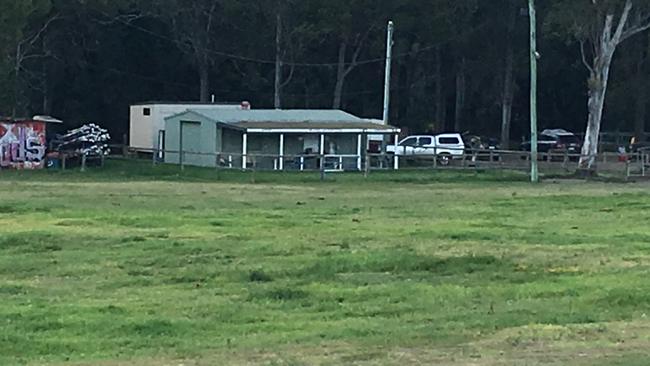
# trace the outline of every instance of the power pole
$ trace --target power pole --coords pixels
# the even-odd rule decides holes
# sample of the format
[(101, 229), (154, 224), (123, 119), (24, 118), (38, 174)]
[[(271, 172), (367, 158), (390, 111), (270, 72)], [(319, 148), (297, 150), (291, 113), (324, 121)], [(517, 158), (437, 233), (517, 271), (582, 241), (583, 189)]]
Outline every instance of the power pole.
[(386, 69), (385, 74), (384, 99), (383, 120), (385, 125), (389, 125), (390, 109), (390, 85), (391, 81), (392, 61), (393, 36), (394, 30), (394, 23), (390, 20), (388, 24), (387, 39)]
[(531, 73), (530, 109), (532, 114), (530, 115), (531, 121), (531, 182), (535, 183), (539, 182), (538, 159), (538, 147), (537, 124), (537, 61), (538, 57), (537, 46), (536, 21), (536, 17), (535, 0), (529, 0), (530, 32), (530, 51)]

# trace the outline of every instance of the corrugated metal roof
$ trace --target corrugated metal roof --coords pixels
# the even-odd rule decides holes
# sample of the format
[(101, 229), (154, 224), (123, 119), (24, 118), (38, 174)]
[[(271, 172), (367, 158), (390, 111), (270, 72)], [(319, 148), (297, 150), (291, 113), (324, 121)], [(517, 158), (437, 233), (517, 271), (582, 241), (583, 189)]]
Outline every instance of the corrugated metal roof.
[(270, 129), (274, 130), (283, 129), (295, 129), (332, 130), (343, 130), (347, 129), (360, 130), (392, 131), (396, 129), (396, 128), (392, 126), (381, 125), (361, 120), (360, 122), (321, 121), (317, 122), (276, 122), (272, 121), (246, 122), (230, 123), (232, 126), (243, 129)]
[(186, 101), (146, 101), (144, 102), (140, 102), (129, 105), (133, 107), (136, 106), (142, 106), (163, 105), (175, 105), (198, 106), (241, 106), (242, 102), (208, 102)]
[(295, 132), (323, 131), (342, 132), (356, 132), (365, 131), (378, 134), (399, 132), (399, 128), (393, 126), (380, 124), (378, 120), (363, 119), (340, 110), (227, 110), (223, 109), (205, 110), (190, 110), (166, 118), (167, 120), (180, 117), (204, 118), (211, 121), (234, 129), (273, 133), (283, 130)]
[(347, 122), (362, 123), (367, 121), (340, 110), (215, 110), (195, 110), (189, 109), (188, 111), (203, 115), (208, 118), (218, 122), (228, 123), (251, 122), (260, 122), (264, 123), (273, 122), (309, 122), (332, 123)]
[(41, 122), (53, 124), (61, 124), (64, 122), (51, 116), (38, 116), (38, 115), (31, 118), (22, 118), (4, 117), (0, 117), (0, 122), (9, 124), (10, 123), (22, 123), (37, 122)]

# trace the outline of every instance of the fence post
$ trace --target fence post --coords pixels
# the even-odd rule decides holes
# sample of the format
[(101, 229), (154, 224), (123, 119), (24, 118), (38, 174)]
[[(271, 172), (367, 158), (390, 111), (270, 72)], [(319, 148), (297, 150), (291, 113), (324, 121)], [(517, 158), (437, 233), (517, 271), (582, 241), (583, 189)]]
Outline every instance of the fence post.
[(158, 148), (154, 148), (153, 152), (152, 161), (152, 166), (156, 167), (155, 166), (157, 165), (157, 158), (159, 151), (158, 153)]
[(320, 155), (320, 180), (323, 181), (325, 180), (325, 166), (324, 155), (322, 152)]
[(255, 155), (251, 156), (252, 169), (251, 178), (251, 183), (254, 184), (256, 183), (256, 164), (257, 160)]
[(364, 178), (368, 178), (370, 170), (370, 158), (372, 158), (368, 155), (370, 154), (366, 154), (365, 164), (364, 173)]
[(181, 170), (183, 171), (185, 170), (184, 161), (184, 151), (181, 149), (179, 153), (179, 158)]
[(123, 157), (127, 157), (128, 155), (128, 140), (126, 132), (124, 135), (123, 133), (123, 138), (122, 153)]
[(215, 154), (216, 158), (216, 162), (215, 166), (216, 172), (216, 180), (219, 181), (220, 181), (221, 175), (220, 177), (221, 169), (220, 163), (221, 161), (221, 153), (217, 153)]
[(87, 158), (85, 153), (82, 153), (81, 164), (81, 172), (85, 172), (86, 170), (86, 160)]

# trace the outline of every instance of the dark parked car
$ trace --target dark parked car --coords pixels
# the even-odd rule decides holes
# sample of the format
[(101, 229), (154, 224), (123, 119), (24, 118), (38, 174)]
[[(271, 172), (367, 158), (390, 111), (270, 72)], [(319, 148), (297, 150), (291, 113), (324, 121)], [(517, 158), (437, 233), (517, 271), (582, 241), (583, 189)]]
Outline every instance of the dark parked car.
[[(538, 152), (543, 153), (562, 153), (567, 152), (570, 154), (580, 154), (581, 152), (582, 144), (579, 138), (575, 134), (563, 130), (558, 129), (554, 130), (544, 130), (538, 137)], [(527, 141), (521, 144), (521, 149), (524, 151), (531, 151), (531, 141)]]

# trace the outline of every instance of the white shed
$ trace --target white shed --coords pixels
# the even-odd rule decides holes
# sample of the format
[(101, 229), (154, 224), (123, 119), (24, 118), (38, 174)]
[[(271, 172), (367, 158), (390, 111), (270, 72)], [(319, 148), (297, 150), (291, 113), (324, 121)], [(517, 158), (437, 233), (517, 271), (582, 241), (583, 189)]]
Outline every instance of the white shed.
[(190, 109), (198, 111), (206, 111), (230, 109), (233, 110), (247, 110), (251, 108), (249, 102), (235, 103), (204, 103), (182, 102), (146, 102), (130, 106), (130, 123), (129, 146), (135, 150), (151, 151), (152, 149), (156, 149), (163, 145), (164, 133), (159, 132), (165, 130), (165, 118), (184, 112)]

